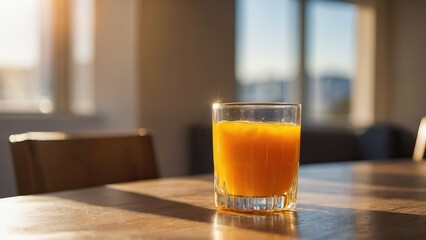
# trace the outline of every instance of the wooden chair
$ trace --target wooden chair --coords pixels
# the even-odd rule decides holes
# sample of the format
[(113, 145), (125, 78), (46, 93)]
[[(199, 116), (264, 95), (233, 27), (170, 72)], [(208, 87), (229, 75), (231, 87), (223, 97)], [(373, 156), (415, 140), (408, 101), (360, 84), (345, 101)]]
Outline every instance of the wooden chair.
[(423, 117), (420, 123), (415, 146), (413, 156), (413, 160), (416, 161), (420, 161), (423, 159), (426, 148), (426, 117)]
[(17, 184), (18, 194), (33, 194), (89, 187), (99, 185), (128, 181), (154, 178), (158, 178), (152, 138), (145, 129), (139, 129), (138, 133), (115, 135), (85, 134), (69, 134), (61, 132), (30, 132), (22, 134), (11, 135), (9, 139), (13, 160)]

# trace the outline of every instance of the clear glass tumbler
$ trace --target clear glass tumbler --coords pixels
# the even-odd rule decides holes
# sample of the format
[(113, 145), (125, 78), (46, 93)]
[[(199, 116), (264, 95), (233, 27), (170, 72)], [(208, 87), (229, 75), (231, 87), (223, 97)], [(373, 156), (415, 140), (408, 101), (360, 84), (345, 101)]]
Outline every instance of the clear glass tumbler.
[(270, 212), (288, 210), (293, 210), (296, 205), (300, 146), (301, 118), (301, 105), (292, 103), (240, 103), (213, 103), (212, 110), (213, 147), (214, 154), (215, 200), (217, 208), (245, 212)]

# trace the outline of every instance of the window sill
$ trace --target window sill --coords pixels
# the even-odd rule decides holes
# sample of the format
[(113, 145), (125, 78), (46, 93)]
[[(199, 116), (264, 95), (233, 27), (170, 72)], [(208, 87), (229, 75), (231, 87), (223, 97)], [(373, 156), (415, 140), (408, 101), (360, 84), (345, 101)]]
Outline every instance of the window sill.
[(4, 112), (6, 113), (0, 113), (0, 121), (7, 120), (47, 120), (51, 119), (60, 120), (73, 120), (96, 119), (100, 119), (100, 114), (84, 115), (71, 114), (59, 113), (51, 113), (47, 114), (39, 113), (8, 113)]

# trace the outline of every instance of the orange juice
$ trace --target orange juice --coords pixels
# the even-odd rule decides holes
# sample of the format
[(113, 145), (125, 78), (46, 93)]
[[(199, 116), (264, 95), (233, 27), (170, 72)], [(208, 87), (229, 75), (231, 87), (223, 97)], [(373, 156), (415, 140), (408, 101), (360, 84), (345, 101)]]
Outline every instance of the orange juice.
[(293, 186), (297, 186), (297, 175), (299, 163), (300, 141), (300, 133), (301, 129), (300, 125), (293, 125), (276, 122), (223, 121), (213, 123), (213, 137), (214, 159), (216, 186), (227, 194), (241, 196), (261, 197), (268, 196), (280, 196), (288, 194), (292, 190)]

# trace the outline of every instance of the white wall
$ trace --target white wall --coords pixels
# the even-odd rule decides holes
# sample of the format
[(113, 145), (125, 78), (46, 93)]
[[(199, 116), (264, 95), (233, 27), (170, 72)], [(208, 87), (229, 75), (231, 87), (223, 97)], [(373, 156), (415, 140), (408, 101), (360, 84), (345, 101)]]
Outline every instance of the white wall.
[(120, 129), (134, 129), (139, 127), (139, 107), (138, 94), (137, 47), (137, 0), (96, 0), (96, 17), (95, 66), (96, 90), (95, 94), (97, 110), (109, 128)]
[(235, 89), (234, 70), (234, 14), (235, 10), (234, 1), (224, 0), (144, 0), (139, 2), (141, 15), (138, 29), (140, 33), (139, 51), (140, 55), (140, 83), (141, 125), (149, 128), (154, 136), (162, 176), (182, 175), (188, 173), (188, 127), (192, 124), (210, 124), (210, 107), (212, 102), (216, 100), (230, 101), (234, 100)]
[(136, 30), (136, 0), (96, 0), (96, 33), (95, 66), (96, 84), (95, 91), (98, 114), (93, 117), (85, 117), (37, 115), (0, 115), (0, 198), (15, 195), (16, 193), (13, 169), (8, 143), (8, 135), (28, 131), (69, 131), (102, 130), (114, 131), (121, 130), (135, 130), (138, 126), (138, 112), (137, 88), (138, 84), (136, 66)]
[(426, 115), (426, 1), (422, 0), (393, 0), (389, 2), (389, 39), (390, 63), (388, 67), (389, 73), (389, 81), (390, 85), (388, 97), (388, 120), (401, 124), (414, 131), (417, 132), (421, 117)]

